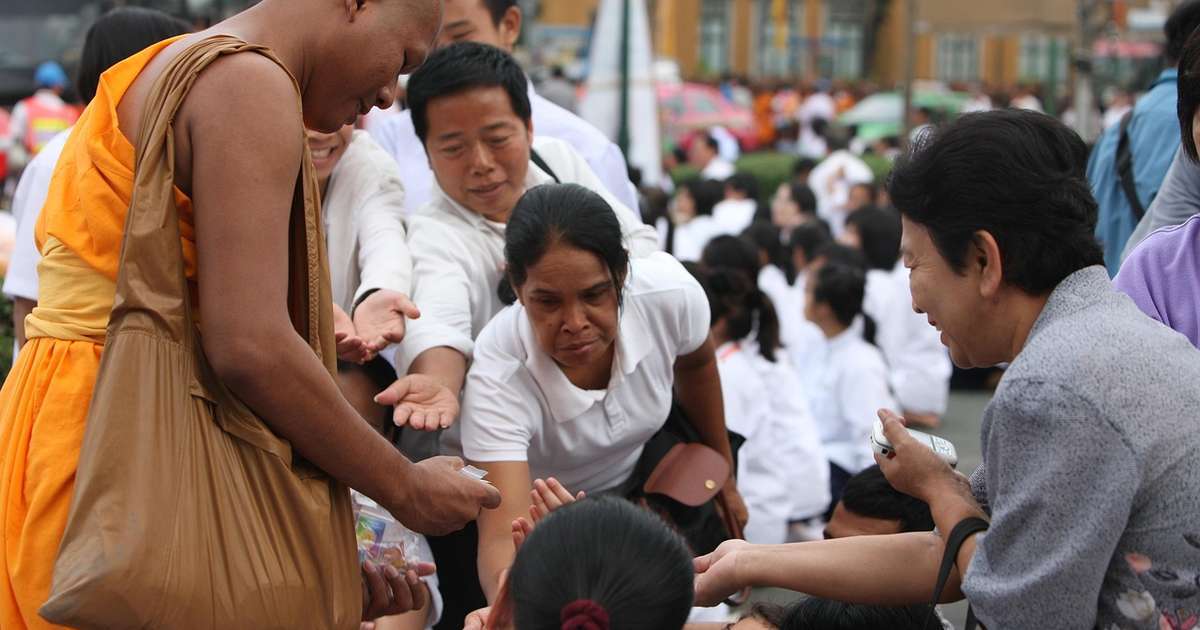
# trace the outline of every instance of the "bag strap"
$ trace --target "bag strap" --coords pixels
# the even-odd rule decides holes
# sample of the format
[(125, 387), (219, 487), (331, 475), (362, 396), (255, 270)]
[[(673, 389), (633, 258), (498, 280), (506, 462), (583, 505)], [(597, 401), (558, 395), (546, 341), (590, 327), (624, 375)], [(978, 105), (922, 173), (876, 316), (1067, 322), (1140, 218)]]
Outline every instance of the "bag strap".
[[(928, 628), (935, 615), (935, 610), (940, 601), (942, 594), (951, 571), (955, 566), (957, 557), (962, 545), (970, 535), (989, 529), (989, 522), (979, 517), (969, 517), (961, 521), (956, 525), (948, 536), (929, 612), (923, 627)], [(964, 630), (974, 630), (977, 624), (973, 611), (968, 607), (968, 614)]]
[(1130, 110), (1120, 120), (1118, 143), (1115, 162), (1116, 173), (1124, 194), (1130, 206), (1136, 221), (1140, 222), (1146, 211), (1139, 198), (1134, 177), (1133, 160), (1128, 129), (1134, 111)]
[(561, 183), (560, 179), (548, 164), (540, 155), (536, 150), (531, 148), (530, 157), (532, 162), (536, 165), (553, 179), (555, 183)]

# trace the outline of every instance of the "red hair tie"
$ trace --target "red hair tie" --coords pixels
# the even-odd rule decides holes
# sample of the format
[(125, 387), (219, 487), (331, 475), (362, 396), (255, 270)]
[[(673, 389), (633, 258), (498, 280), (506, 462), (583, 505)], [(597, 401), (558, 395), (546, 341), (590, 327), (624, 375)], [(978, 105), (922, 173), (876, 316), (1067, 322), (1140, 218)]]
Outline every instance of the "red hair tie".
[(568, 604), (561, 610), (561, 630), (609, 630), (609, 615), (603, 607), (594, 601), (586, 599), (579, 599)]

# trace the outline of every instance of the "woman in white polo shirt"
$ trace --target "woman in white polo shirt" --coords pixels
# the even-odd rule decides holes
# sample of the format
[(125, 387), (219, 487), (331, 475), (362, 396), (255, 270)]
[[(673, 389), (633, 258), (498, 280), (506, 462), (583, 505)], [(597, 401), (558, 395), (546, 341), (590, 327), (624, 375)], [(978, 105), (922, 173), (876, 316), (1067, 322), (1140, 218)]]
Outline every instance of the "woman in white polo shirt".
[[(505, 252), (508, 276), (519, 302), (499, 313), (479, 335), (465, 393), (461, 417), (462, 447), (467, 459), (484, 468), (505, 499), (500, 509), (480, 519), (479, 564), (481, 584), (490, 602), (513, 558), (511, 521), (528, 513), (532, 478), (554, 477), (569, 488), (591, 493), (618, 490), (632, 475), (646, 443), (665, 425), (676, 389), (681, 407), (703, 442), (731, 460), (714, 349), (709, 336), (709, 308), (702, 288), (671, 256), (662, 253), (631, 260), (621, 243), (621, 227), (610, 205), (599, 195), (577, 185), (547, 185), (530, 190), (521, 198), (508, 223)], [(732, 479), (721, 491), (742, 524), (746, 512)]]

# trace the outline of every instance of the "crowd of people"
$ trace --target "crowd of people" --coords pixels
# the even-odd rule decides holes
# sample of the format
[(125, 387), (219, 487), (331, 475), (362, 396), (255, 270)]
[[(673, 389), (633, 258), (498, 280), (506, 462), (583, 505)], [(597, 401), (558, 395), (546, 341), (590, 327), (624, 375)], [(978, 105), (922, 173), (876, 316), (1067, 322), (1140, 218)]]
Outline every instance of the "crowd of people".
[[(1092, 151), (1064, 122), (1020, 105), (965, 114), (868, 149), (889, 163), (883, 180), (844, 136), (816, 124), (815, 151), (772, 191), (723, 155), (720, 129), (699, 136), (683, 157), (699, 175), (675, 182), (669, 199), (633, 185), (622, 152), (596, 129), (535, 89), (512, 54), (523, 14), (515, 0), (267, 0), (202, 32), (152, 9), (115, 8), (89, 29), (77, 86), (88, 107), (33, 151), (13, 197), (19, 235), (3, 291), (16, 299), (19, 356), (0, 394), (0, 620), (2, 628), (265, 626), (491, 629), (946, 628), (938, 603), (967, 599), (970, 627), (1182, 628), (1200, 612), (1198, 479), (1191, 471), (1200, 406), (1200, 222), (1200, 169), (1192, 120), (1200, 107), (1200, 0), (1179, 6), (1166, 25), (1169, 70)], [(952, 367), (1007, 367), (982, 421), (982, 466), (960, 473), (904, 427), (936, 428), (946, 416)], [(349, 488), (370, 499), (417, 536), (422, 561), (399, 566), (356, 558)], [(1140, 244), (1110, 241), (1104, 217), (1139, 207), (1153, 230)], [(805, 594), (792, 605), (732, 611), (752, 587), (779, 587)], [(1150, 163), (1165, 171), (1163, 128), (1173, 121), (1181, 146), (1168, 173), (1142, 177)], [(169, 451), (174, 462), (145, 474), (147, 446)]]

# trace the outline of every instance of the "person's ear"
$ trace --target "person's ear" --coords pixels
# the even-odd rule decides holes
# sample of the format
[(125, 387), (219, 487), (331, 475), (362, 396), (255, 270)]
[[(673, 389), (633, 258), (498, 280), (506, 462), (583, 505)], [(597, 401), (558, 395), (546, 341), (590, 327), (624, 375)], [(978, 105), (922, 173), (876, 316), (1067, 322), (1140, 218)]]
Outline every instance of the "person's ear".
[(520, 36), (523, 17), (521, 10), (518, 6), (512, 6), (507, 9), (497, 25), (497, 29), (502, 43), (507, 51), (511, 52)]
[(343, 4), (343, 9), (348, 20), (351, 22), (355, 21), (363, 10), (366, 0), (342, 0)]
[(524, 305), (524, 302), (521, 288), (515, 282), (511, 274), (506, 271), (505, 274), (506, 281), (507, 281), (517, 302)]
[(998, 243), (993, 235), (986, 231), (981, 230), (976, 232), (969, 247), (967, 258), (968, 267), (975, 269), (979, 277), (979, 289), (981, 297), (988, 299), (995, 297), (1000, 290), (1003, 280), (1003, 264)]

